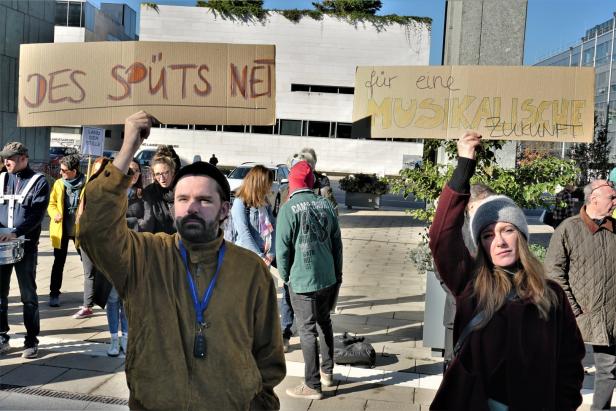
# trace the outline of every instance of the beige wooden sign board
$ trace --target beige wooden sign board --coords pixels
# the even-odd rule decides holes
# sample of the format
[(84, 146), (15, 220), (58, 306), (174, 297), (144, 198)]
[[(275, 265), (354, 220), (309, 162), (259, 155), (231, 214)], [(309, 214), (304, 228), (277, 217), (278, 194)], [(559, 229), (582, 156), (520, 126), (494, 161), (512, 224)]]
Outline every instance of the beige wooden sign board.
[(364, 133), (374, 138), (429, 138), (446, 139), (457, 138), (467, 129), (478, 130), (484, 138), (510, 140), (592, 142), (594, 127), (594, 68), (481, 66), (392, 66), (387, 67), (358, 67), (356, 71), (353, 120), (357, 124), (367, 124)]
[(263, 45), (153, 42), (93, 42), (88, 43), (24, 44), (20, 49), (18, 123), (20, 127), (37, 126), (122, 124), (125, 118), (139, 110), (147, 111), (163, 123), (177, 124), (272, 125), (275, 121), (275, 45)]

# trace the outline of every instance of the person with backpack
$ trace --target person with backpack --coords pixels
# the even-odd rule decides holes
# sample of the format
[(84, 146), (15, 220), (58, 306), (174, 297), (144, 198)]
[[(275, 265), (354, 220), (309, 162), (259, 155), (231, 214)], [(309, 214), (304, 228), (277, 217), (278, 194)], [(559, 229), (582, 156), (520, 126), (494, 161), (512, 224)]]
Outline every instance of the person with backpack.
[(275, 220), (272, 213), (272, 209), (266, 196), (270, 193), (273, 182), (273, 174), (269, 169), (261, 165), (256, 165), (247, 174), (238, 190), (231, 209), (231, 222), (235, 235), (234, 244), (252, 251), (261, 257), (268, 267), (274, 262), (275, 254)]
[(507, 196), (490, 196), (479, 204), (470, 220), (471, 238), (478, 251), (474, 257), (463, 243), (464, 213), (469, 200), (470, 181), (476, 166), (476, 151), (481, 142), (481, 135), (467, 131), (458, 141), (458, 163), (451, 180), (443, 188), (430, 231), (430, 246), (436, 268), (445, 284), (455, 297), (457, 310), (454, 325), (454, 355), (430, 407), (435, 410), (523, 410), (534, 409), (557, 410), (575, 410), (582, 402), (581, 389), (584, 376), (582, 363), (585, 353), (585, 347), (569, 302), (560, 286), (547, 278), (546, 270), (528, 248), (529, 231), (524, 212)]

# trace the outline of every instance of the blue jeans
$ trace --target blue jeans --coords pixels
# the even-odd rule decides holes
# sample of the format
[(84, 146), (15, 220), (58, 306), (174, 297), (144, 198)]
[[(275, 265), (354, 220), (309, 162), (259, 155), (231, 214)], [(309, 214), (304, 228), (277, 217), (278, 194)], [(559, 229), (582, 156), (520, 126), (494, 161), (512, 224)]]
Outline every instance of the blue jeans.
[(283, 284), (282, 297), (280, 303), (281, 324), (282, 334), (284, 339), (289, 339), (292, 337), (293, 333), (291, 329), (293, 324), (294, 318), (294, 313), (289, 292), (288, 284)]
[(122, 335), (126, 335), (128, 332), (128, 327), (127, 320), (123, 304), (115, 288), (112, 288), (107, 301), (106, 307), (106, 311), (108, 322), (109, 330), (111, 334), (118, 334), (118, 325), (121, 324)]
[[(320, 368), (324, 373), (331, 374), (334, 366), (333, 357), (334, 345), (333, 330), (330, 316), (331, 300), (337, 285), (332, 286), (315, 292), (295, 294), (290, 288), (291, 301), (297, 320), (300, 339), (300, 343), (305, 364), (305, 382), (308, 387), (315, 389), (321, 389), (320, 374)], [(321, 368), (319, 364), (319, 347), (322, 360)], [(318, 334), (317, 323), (321, 331), (321, 335)], [(316, 343), (319, 335), (319, 344)]]
[(37, 337), (40, 331), (40, 322), (36, 281), (36, 270), (38, 250), (36, 244), (32, 247), (26, 246), (24, 256), (22, 260), (14, 264), (0, 265), (0, 339), (9, 340), (8, 332), (10, 329), (8, 322), (8, 297), (10, 286), (11, 275), (14, 267), (18, 282), (23, 306), (23, 312), (24, 324), (27, 331), (24, 344), (27, 349), (38, 344), (39, 341)]
[(596, 371), (595, 371), (593, 400), (591, 410), (609, 410), (612, 398), (613, 391), (616, 386), (616, 346), (601, 346), (593, 345), (593, 354)]

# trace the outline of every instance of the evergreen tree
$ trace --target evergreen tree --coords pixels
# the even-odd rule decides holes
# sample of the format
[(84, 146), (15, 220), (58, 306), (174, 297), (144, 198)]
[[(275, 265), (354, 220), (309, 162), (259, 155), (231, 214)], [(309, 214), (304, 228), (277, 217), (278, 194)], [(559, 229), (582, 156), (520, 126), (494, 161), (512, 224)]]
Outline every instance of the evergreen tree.
[(609, 157), (611, 140), (608, 138), (607, 125), (599, 123), (597, 116), (595, 116), (595, 136), (593, 142), (574, 144), (568, 152), (568, 157), (576, 162), (581, 171), (578, 182), (578, 186), (585, 186), (591, 179), (602, 178), (606, 178), (612, 166)]

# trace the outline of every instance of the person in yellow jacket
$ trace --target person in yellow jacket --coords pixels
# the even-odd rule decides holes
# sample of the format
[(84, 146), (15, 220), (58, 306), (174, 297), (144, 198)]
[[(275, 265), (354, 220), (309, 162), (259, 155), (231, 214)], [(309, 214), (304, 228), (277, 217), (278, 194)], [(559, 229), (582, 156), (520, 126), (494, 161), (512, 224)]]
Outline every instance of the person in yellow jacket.
[[(64, 265), (66, 260), (69, 240), (75, 241), (75, 223), (78, 206), (83, 194), (83, 188), (87, 178), (79, 171), (80, 161), (79, 154), (71, 154), (60, 159), (60, 168), (61, 178), (56, 181), (53, 186), (47, 210), (50, 218), (50, 226), (49, 230), (52, 245), (54, 249), (54, 260), (51, 273), (49, 303), (50, 307), (59, 307)], [(92, 264), (87, 256), (81, 255), (86, 277), (93, 274)]]

